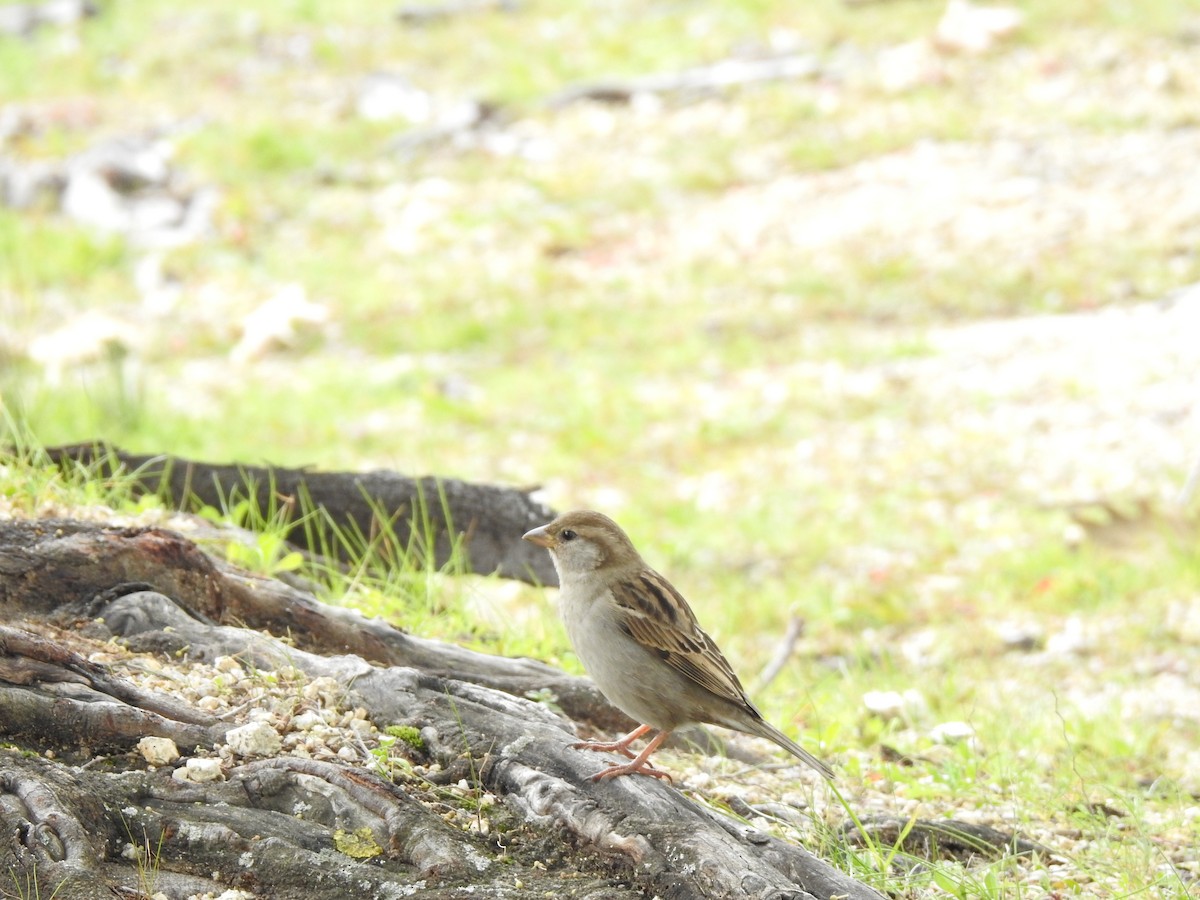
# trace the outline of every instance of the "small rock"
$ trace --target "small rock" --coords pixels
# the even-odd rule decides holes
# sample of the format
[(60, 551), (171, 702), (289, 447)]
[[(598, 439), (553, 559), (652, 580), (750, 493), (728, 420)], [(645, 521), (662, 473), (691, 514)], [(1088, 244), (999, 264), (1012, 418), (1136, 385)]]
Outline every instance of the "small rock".
[(271, 297), (246, 315), (241, 322), (242, 335), (231, 352), (232, 360), (240, 364), (254, 361), (273, 351), (292, 347), (306, 334), (322, 331), (331, 318), (330, 310), (325, 306), (308, 300), (303, 286), (295, 283), (283, 286)]
[(187, 761), (185, 766), (175, 769), (172, 774), (174, 780), (198, 783), (218, 781), (222, 777), (221, 760), (214, 758), (192, 758)]
[(365, 77), (359, 89), (355, 105), (358, 116), (366, 121), (380, 121), (401, 119), (413, 124), (425, 124), (433, 118), (434, 104), (432, 95), (414, 85), (402, 76), (388, 73), (374, 73)]
[(975, 734), (973, 727), (969, 723), (955, 721), (941, 723), (930, 730), (930, 738), (940, 743), (956, 743), (972, 739)]
[(282, 742), (280, 736), (271, 726), (261, 722), (257, 722), (231, 729), (226, 735), (226, 744), (236, 755), (244, 757), (255, 756), (270, 756), (279, 752)]
[(64, 26), (73, 24), (98, 14), (98, 7), (89, 0), (48, 0), (37, 7), (40, 22), (50, 25)]
[(136, 323), (94, 311), (90, 311), (67, 320), (56, 329), (33, 338), (27, 348), (27, 356), (45, 371), (47, 380), (53, 385), (61, 383), (65, 376), (81, 366), (135, 357), (145, 340)]
[(58, 26), (70, 25), (97, 14), (97, 7), (88, 0), (50, 0), (41, 4), (6, 4), (0, 7), (0, 34), (24, 37), (32, 35), (35, 30), (43, 25)]
[(1082, 618), (1078, 616), (1072, 616), (1063, 622), (1061, 629), (1047, 638), (1045, 642), (1045, 651), (1053, 656), (1066, 656), (1085, 655), (1093, 650), (1096, 645), (1096, 638), (1090, 631)]
[(7, 4), (0, 7), (0, 34), (25, 37), (31, 34), (39, 23), (35, 8), (26, 4)]
[(293, 717), (291, 721), (291, 727), (297, 731), (310, 731), (319, 725), (324, 725), (324, 718), (319, 713), (310, 710)]
[(240, 663), (235, 657), (227, 656), (220, 656), (214, 661), (214, 666), (218, 671), (234, 675), (239, 678), (244, 677), (244, 671)]
[[(0, 160), (0, 202), (17, 209), (31, 209), (39, 206), (56, 207), (65, 187), (65, 177), (59, 168), (44, 162), (17, 162), (10, 160)], [(2, 126), (0, 126), (0, 140), (2, 140)]]
[(1007, 6), (981, 6), (962, 0), (950, 0), (935, 32), (935, 41), (940, 48), (956, 52), (979, 54), (990, 50), (996, 42), (1015, 33), (1023, 25), (1024, 15), (1019, 9)]
[(883, 50), (877, 55), (875, 63), (878, 80), (884, 91), (891, 94), (901, 94), (937, 82), (943, 78), (942, 63), (927, 40), (915, 40)]
[(868, 711), (883, 718), (898, 718), (908, 713), (924, 709), (928, 706), (922, 694), (914, 689), (909, 689), (903, 692), (893, 691), (869, 691), (863, 694), (863, 703)]
[(1028, 651), (1036, 650), (1044, 644), (1045, 638), (1043, 630), (1036, 622), (1011, 620), (996, 623), (994, 630), (1007, 650)]
[(156, 766), (168, 765), (181, 757), (174, 742), (167, 738), (146, 736), (137, 743), (137, 748), (148, 764)]

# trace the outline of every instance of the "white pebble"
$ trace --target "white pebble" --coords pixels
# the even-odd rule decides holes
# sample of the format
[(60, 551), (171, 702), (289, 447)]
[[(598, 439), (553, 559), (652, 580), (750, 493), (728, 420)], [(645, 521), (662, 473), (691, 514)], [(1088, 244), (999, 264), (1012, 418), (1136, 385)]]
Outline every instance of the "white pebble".
[(172, 774), (173, 779), (181, 781), (200, 783), (216, 781), (222, 776), (220, 759), (211, 758), (194, 758), (187, 761), (185, 766), (175, 769)]
[(938, 724), (930, 730), (930, 739), (942, 743), (955, 743), (972, 738), (975, 733), (973, 727), (965, 722), (952, 721)]
[(160, 766), (168, 764), (180, 758), (178, 750), (174, 742), (168, 738), (146, 736), (137, 743), (137, 749), (149, 765)]
[(245, 757), (252, 756), (271, 756), (280, 751), (282, 741), (275, 729), (263, 722), (253, 722), (228, 731), (226, 735), (226, 743), (235, 754)]
[(306, 711), (292, 718), (291, 723), (292, 730), (303, 731), (311, 731), (315, 726), (324, 724), (324, 720), (320, 714), (314, 711)]
[(244, 670), (236, 658), (228, 656), (220, 656), (214, 661), (214, 666), (218, 671), (234, 675), (238, 678), (244, 677)]
[(924, 709), (927, 704), (920, 692), (914, 689), (909, 689), (903, 692), (895, 691), (869, 691), (863, 694), (863, 703), (867, 710), (874, 714), (884, 718), (897, 718), (906, 713)]

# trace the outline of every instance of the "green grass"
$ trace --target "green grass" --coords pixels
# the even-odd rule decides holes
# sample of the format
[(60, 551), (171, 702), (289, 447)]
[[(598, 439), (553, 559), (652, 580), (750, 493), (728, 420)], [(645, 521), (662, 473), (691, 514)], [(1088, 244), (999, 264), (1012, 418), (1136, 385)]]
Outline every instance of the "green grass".
[[(6, 885), (0, 888), (5, 898), (14, 898), (14, 900), (43, 900), (42, 881), (38, 879), (36, 866), (36, 862), (27, 869), (10, 868), (8, 874), (11, 886)], [(65, 883), (65, 880), (53, 885), (48, 885), (44, 900), (55, 900)]]
[[(12, 313), (17, 320), (34, 315), (36, 307), (31, 298), (51, 290), (85, 291), (94, 302), (110, 301), (115, 294), (129, 290), (124, 271), (130, 257), (122, 241), (114, 237), (89, 233), (45, 213), (23, 214), (0, 208), (0, 260), (6, 273), (4, 281), (14, 292)], [(70, 306), (78, 309), (77, 301)]]

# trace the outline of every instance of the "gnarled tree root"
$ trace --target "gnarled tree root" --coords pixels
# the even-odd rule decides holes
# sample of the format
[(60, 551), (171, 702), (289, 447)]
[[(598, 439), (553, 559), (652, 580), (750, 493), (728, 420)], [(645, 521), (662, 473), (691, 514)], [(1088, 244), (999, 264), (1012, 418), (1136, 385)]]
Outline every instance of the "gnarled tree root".
[[(28, 715), (16, 726), (5, 716), (0, 728), (34, 751), (56, 746), (78, 763), (80, 738), (68, 743), (73, 715), (91, 747), (128, 747), (139, 735), (167, 732), (180, 736), (180, 750), (220, 744), (232, 724), (130, 685), (64, 644), (120, 638), (130, 650), (207, 659), (232, 655), (257, 670), (288, 669), (337, 681), (377, 726), (408, 725), (418, 730), (428, 756), (502, 800), (491, 834), (471, 834), (447, 824), (418, 781), (384, 781), (367, 766), (281, 756), (241, 763), (224, 753), (221, 780), (199, 784), (173, 778), (171, 764), (146, 772), (138, 756), (91, 757), (83, 766), (0, 750), (0, 817), (9, 840), (2, 850), (17, 878), (35, 879), (44, 897), (61, 883), (72, 898), (108, 897), (110, 888), (178, 897), (235, 886), (268, 898), (389, 897), (420, 889), (423, 896), (544, 896), (548, 892), (579, 897), (837, 897), (878, 900), (879, 895), (802, 849), (704, 809), (671, 787), (637, 777), (592, 784), (596, 755), (571, 749), (573, 727), (562, 715), (522, 695), (534, 687), (575, 693), (578, 706), (591, 687), (534, 661), (499, 659), (403, 634), (383, 624), (321, 605), (300, 591), (230, 570), (170, 531), (99, 529), (75, 523), (6, 523), (0, 530), (0, 614), (25, 621), (0, 633), (0, 685), (14, 704), (31, 696), (60, 710), (54, 729), (39, 733)], [(288, 633), (288, 643), (239, 623)]]

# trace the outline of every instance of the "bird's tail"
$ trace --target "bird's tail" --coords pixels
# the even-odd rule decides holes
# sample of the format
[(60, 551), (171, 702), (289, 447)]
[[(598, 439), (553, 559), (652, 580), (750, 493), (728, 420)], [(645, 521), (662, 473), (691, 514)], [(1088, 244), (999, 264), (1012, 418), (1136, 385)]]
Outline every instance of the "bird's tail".
[(817, 771), (825, 778), (832, 781), (834, 777), (834, 772), (828, 765), (807, 751), (776, 728), (764, 720), (759, 719), (753, 723), (757, 734), (772, 741), (782, 747)]

